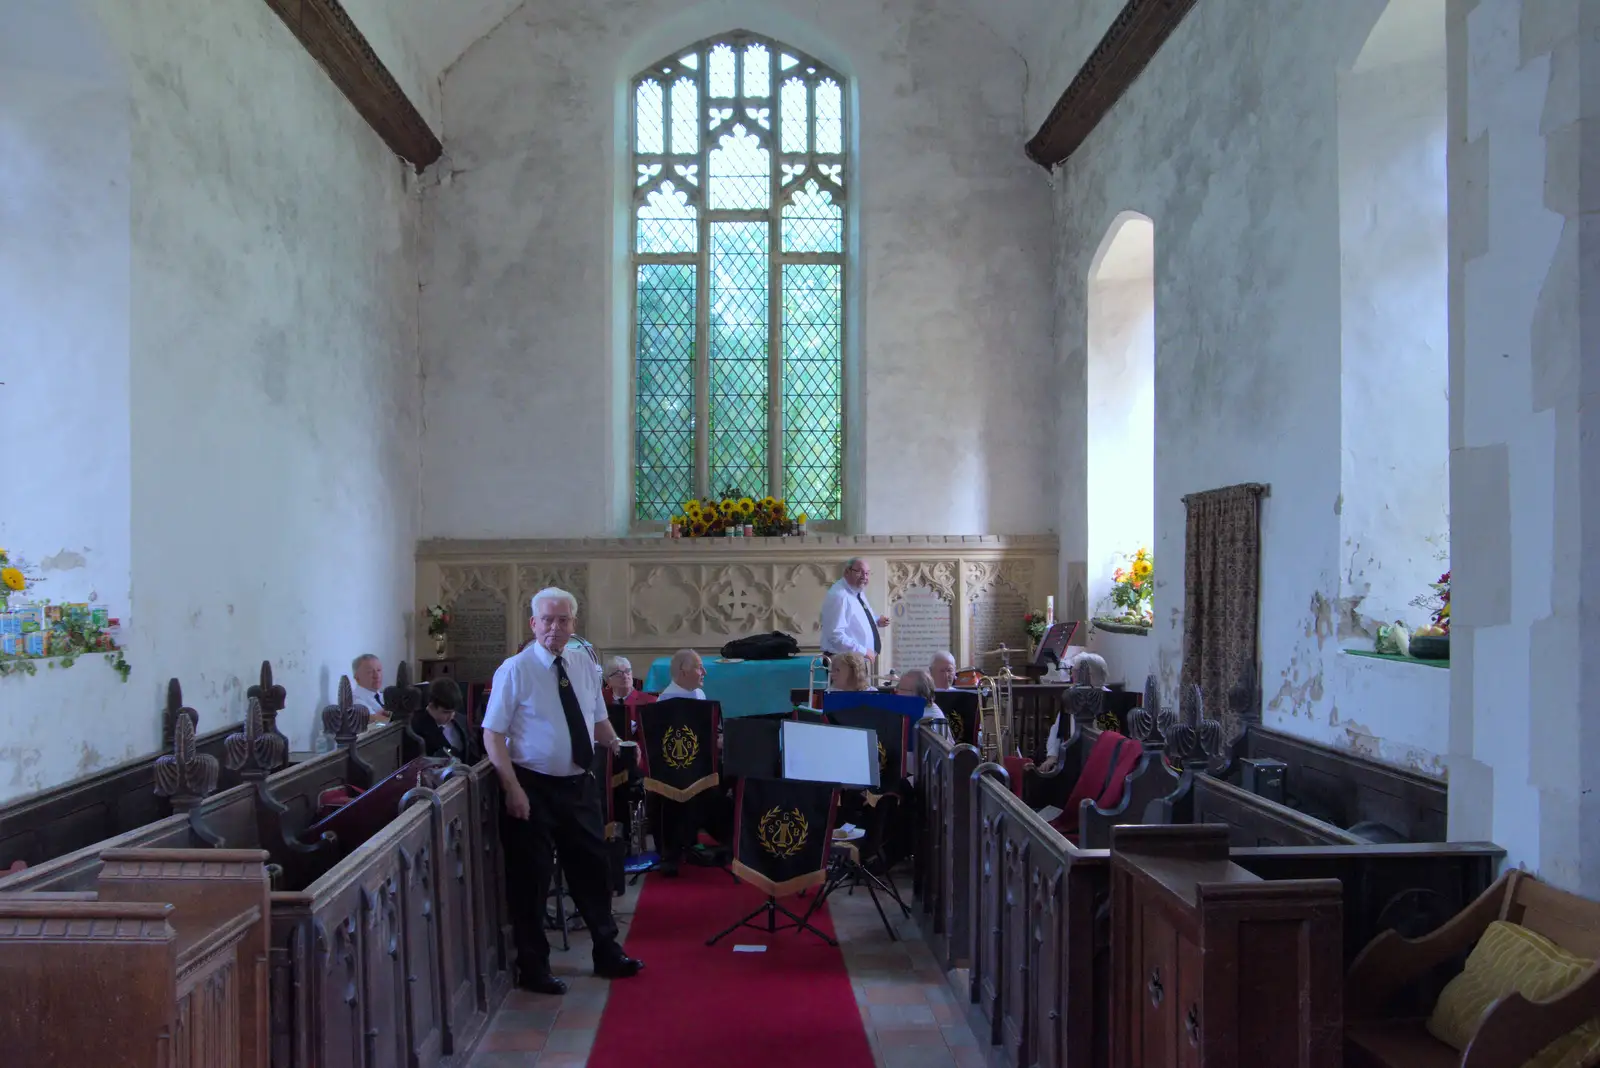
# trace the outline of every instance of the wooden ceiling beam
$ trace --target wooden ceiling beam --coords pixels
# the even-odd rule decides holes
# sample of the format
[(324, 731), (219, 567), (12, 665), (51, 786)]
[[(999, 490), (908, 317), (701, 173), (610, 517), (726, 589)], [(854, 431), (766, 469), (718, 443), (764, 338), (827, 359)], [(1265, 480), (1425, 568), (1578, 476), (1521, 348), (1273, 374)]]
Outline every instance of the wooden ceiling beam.
[(396, 154), (420, 171), (442, 156), (442, 144), (345, 10), (339, 0), (265, 0), (378, 135)]
[(1063, 162), (1077, 150), (1134, 82), (1198, 0), (1129, 0), (1025, 148), (1030, 159), (1048, 169)]

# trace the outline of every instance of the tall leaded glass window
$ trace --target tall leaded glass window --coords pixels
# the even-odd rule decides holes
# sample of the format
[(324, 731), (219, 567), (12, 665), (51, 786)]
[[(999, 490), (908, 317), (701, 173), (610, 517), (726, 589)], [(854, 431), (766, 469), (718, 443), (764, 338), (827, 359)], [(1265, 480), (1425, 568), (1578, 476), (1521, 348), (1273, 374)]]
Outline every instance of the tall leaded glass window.
[(736, 31), (674, 54), (636, 76), (633, 83), (635, 327), (635, 521), (666, 522), (686, 499), (735, 487), (752, 496), (785, 496), (791, 513), (822, 521), (841, 518), (842, 471), (846, 112), (843, 79), (803, 53), (758, 35)]

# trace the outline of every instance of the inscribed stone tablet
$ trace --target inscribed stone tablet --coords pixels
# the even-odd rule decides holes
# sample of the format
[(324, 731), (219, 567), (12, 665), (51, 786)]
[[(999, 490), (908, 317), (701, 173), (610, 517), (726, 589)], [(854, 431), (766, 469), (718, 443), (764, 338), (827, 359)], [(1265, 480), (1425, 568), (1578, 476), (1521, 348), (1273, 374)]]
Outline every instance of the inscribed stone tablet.
[(971, 604), (971, 629), (973, 661), (986, 672), (997, 672), (1002, 664), (999, 656), (987, 657), (982, 654), (1004, 645), (1019, 652), (1009, 658), (1014, 669), (1019, 669), (1026, 661), (1031, 644), (1027, 635), (1024, 618), (1029, 609), (1026, 597), (1004, 582), (997, 582)]
[(507, 605), (494, 591), (478, 588), (461, 593), (450, 607), (451, 622), (449, 640), (452, 657), (456, 660), (459, 680), (465, 683), (488, 682), (508, 654)]
[(902, 673), (911, 668), (927, 668), (935, 653), (951, 648), (951, 607), (938, 592), (927, 586), (918, 584), (907, 587), (899, 599), (893, 603), (891, 634), (893, 642), (893, 669)]

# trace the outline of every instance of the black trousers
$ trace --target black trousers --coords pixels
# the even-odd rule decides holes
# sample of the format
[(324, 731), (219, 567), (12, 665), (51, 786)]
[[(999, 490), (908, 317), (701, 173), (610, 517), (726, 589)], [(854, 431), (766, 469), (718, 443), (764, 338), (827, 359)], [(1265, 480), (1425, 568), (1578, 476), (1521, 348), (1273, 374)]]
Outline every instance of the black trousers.
[(508, 904), (514, 931), (519, 971), (526, 974), (547, 970), (550, 950), (545, 927), (546, 903), (558, 858), (574, 903), (592, 937), (596, 957), (619, 954), (618, 929), (612, 913), (609, 850), (603, 831), (600, 786), (591, 773), (567, 778), (544, 775), (516, 766), (516, 777), (529, 799), (530, 817), (523, 821), (501, 812), (501, 833), (505, 854)]

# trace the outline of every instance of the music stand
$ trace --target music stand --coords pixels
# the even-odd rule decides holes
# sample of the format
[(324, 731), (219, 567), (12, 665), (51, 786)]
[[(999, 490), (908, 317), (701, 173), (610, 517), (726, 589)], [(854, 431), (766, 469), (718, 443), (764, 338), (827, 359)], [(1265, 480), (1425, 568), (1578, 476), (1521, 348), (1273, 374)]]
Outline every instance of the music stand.
[(1039, 644), (1032, 661), (1033, 666), (1048, 668), (1059, 665), (1062, 656), (1070, 645), (1080, 626), (1079, 622), (1056, 622), (1050, 626)]
[[(742, 881), (766, 893), (766, 901), (706, 941), (708, 947), (745, 926), (771, 935), (783, 930), (809, 931), (831, 946), (838, 946), (838, 941), (809, 922), (814, 906), (802, 917), (778, 902), (778, 897), (824, 883), (837, 801), (836, 791), (831, 784), (797, 780), (760, 779), (751, 777), (741, 779), (736, 790), (735, 858), (731, 871)], [(822, 822), (820, 836), (810, 828), (813, 820)], [(790, 922), (779, 923), (779, 913)]]

